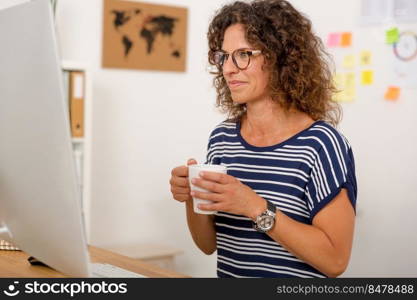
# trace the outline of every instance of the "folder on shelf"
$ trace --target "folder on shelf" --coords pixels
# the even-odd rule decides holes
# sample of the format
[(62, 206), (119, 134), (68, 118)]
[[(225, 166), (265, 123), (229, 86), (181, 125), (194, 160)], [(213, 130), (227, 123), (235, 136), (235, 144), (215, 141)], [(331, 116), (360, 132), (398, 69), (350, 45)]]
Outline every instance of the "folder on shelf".
[(84, 116), (85, 82), (85, 73), (82, 71), (70, 71), (69, 76), (69, 91), (70, 113), (70, 118), (72, 137), (84, 137)]

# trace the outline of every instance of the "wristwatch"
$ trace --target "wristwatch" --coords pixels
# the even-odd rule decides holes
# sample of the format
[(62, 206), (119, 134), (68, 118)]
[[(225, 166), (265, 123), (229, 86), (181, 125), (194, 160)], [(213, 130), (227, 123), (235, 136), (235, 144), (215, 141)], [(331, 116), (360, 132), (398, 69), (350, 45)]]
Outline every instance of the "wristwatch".
[(259, 232), (265, 233), (269, 231), (274, 226), (276, 213), (275, 214), (276, 209), (275, 205), (271, 202), (267, 200), (266, 199), (267, 205), (267, 209), (258, 216), (257, 217), (253, 225), (254, 229), (255, 229)]

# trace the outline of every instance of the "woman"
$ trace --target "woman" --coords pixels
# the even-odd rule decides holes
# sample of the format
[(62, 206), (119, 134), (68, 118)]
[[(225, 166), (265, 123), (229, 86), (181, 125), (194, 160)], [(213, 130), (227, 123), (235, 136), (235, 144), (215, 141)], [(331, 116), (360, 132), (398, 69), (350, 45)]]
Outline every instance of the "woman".
[[(209, 62), (217, 68), (214, 81), (217, 92), (217, 105), (229, 114), (229, 119), (217, 126), (210, 136), (206, 163), (227, 165), (227, 174), (203, 172), (194, 184), (210, 192), (189, 191), (187, 165), (172, 169), (171, 189), (174, 199), (186, 204), (188, 226), (196, 245), (207, 255), (217, 250), (218, 258), (217, 272), (219, 277), (335, 277), (343, 273), (349, 262), (353, 238), (356, 196), (357, 192), (353, 153), (348, 141), (333, 126), (339, 122), (339, 108), (331, 99), (334, 88), (321, 41), (313, 34), (310, 21), (284, 0), (260, 0), (251, 2), (235, 2), (222, 8), (213, 19), (208, 30), (209, 49)], [(200, 205), (201, 210), (218, 211), (215, 216), (195, 214), (192, 207), (192, 196), (213, 201), (213, 204)], [(188, 165), (197, 162), (189, 159)]]

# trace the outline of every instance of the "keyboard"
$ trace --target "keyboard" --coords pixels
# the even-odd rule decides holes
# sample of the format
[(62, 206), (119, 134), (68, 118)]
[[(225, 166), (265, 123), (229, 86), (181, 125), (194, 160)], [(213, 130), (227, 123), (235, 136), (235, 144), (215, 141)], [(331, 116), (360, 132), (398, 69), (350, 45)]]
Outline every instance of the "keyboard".
[(101, 278), (146, 278), (147, 276), (130, 271), (110, 264), (96, 263), (91, 263), (91, 267), (92, 277)]

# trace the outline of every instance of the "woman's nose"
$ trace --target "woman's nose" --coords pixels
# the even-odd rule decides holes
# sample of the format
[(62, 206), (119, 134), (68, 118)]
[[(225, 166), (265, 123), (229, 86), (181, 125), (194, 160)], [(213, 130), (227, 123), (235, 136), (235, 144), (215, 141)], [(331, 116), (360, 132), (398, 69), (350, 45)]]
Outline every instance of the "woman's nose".
[(224, 59), (223, 68), (222, 66), (223, 72), (224, 74), (235, 73), (239, 71), (239, 70), (236, 65), (235, 65), (231, 56), (231, 54)]

